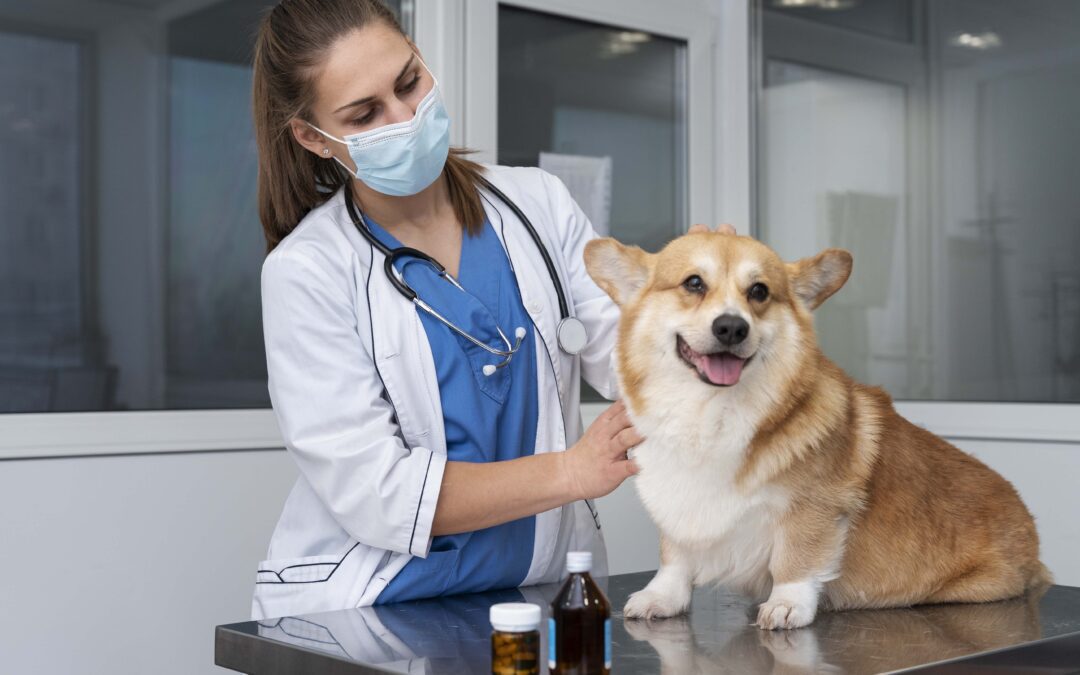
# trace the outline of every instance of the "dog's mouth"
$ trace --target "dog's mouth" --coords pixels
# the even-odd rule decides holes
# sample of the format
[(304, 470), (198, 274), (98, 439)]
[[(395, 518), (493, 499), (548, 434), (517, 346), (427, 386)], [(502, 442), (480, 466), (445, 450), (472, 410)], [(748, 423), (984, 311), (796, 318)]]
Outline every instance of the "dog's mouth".
[(700, 379), (715, 386), (731, 386), (738, 383), (745, 365), (754, 357), (742, 358), (730, 352), (724, 351), (707, 354), (697, 352), (691, 348), (681, 336), (677, 336), (677, 351), (680, 357), (689, 366), (696, 370)]

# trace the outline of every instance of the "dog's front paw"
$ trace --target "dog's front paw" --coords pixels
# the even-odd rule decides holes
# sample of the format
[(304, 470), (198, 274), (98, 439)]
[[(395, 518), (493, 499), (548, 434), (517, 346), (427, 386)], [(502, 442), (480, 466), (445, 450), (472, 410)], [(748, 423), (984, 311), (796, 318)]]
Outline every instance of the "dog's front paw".
[(760, 628), (768, 630), (799, 628), (810, 624), (814, 619), (816, 612), (816, 607), (786, 599), (765, 601), (759, 608), (756, 624)]
[(688, 602), (646, 588), (631, 595), (623, 610), (624, 618), (639, 618), (650, 619), (676, 616), (686, 612), (689, 606)]

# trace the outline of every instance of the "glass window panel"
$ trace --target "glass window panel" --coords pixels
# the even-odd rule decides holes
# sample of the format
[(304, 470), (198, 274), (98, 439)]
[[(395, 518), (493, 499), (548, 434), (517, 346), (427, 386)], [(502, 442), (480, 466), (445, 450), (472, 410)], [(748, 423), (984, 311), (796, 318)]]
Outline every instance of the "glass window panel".
[(170, 407), (219, 407), (268, 405), (265, 359), (261, 330), (259, 272), (266, 247), (259, 225), (256, 202), (257, 156), (250, 113), (251, 70), (247, 65), (182, 57), (170, 58), (170, 201), (168, 243), (168, 281), (167, 380)]
[[(264, 248), (255, 202), (256, 161), (250, 114), (250, 57), (257, 21), (273, 0), (231, 0), (191, 3), (196, 10), (165, 20), (153, 8), (162, 3), (110, 3), (106, 19), (81, 0), (52, 0), (40, 3), (6, 3), (0, 10), (0, 26), (35, 26), (32, 34), (11, 28), (0, 31), (0, 412), (90, 411), (124, 409), (260, 407), (269, 406), (259, 306), (259, 274)], [(409, 26), (412, 2), (401, 0), (388, 3)]]
[(904, 42), (912, 42), (914, 4), (913, 0), (766, 0), (765, 6), (768, 11), (834, 26), (848, 30)]
[[(929, 47), (913, 50), (907, 64), (879, 65), (896, 51), (877, 51), (874, 41), (837, 38), (833, 46), (817, 41), (792, 63), (769, 58), (770, 33), (762, 35), (765, 67), (758, 117), (760, 236), (787, 257), (805, 256), (832, 244), (853, 250), (856, 270), (846, 286), (818, 311), (817, 324), (826, 353), (863, 382), (883, 385), (898, 398), (934, 400), (1080, 402), (1080, 194), (1074, 180), (1080, 173), (1080, 59), (1074, 47), (1080, 36), (1080, 5), (1049, 0), (984, 3), (942, 0), (925, 4)], [(846, 54), (848, 73), (830, 72), (814, 63), (840, 63)], [(906, 69), (912, 75), (899, 81), (884, 79)], [(784, 55), (793, 55), (789, 36)]]
[(80, 101), (84, 65), (82, 45), (70, 40), (0, 31), (0, 412), (50, 410), (60, 403), (59, 386), (71, 376), (84, 375), (86, 400), (106, 406), (109, 395), (109, 369), (95, 359), (96, 345), (85, 319), (83, 238), (88, 226), (84, 210), (82, 156), (85, 140), (83, 133), (86, 112)]
[[(611, 223), (606, 233), (649, 250), (657, 250), (685, 225), (685, 43), (674, 39), (500, 5), (498, 12), (499, 40), (498, 160), (500, 164), (539, 166), (541, 152), (610, 159), (610, 207), (597, 224)], [(580, 191), (576, 195), (588, 214), (590, 201)]]

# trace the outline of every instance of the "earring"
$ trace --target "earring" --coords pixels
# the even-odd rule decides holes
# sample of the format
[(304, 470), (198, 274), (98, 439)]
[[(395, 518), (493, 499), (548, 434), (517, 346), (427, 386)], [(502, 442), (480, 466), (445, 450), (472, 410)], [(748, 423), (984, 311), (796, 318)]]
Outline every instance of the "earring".
[(330, 149), (328, 148), (323, 148), (322, 153), (325, 156), (329, 156), (330, 152)]

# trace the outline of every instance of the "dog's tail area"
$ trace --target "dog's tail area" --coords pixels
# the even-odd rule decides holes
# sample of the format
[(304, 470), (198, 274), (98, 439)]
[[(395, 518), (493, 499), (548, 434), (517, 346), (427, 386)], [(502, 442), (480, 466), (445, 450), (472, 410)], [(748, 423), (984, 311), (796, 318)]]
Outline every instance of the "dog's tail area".
[(1053, 576), (1048, 568), (1040, 561), (1036, 561), (1034, 568), (1028, 579), (1026, 590), (1041, 589), (1045, 588), (1053, 584)]

